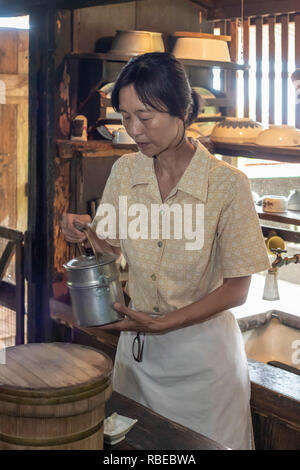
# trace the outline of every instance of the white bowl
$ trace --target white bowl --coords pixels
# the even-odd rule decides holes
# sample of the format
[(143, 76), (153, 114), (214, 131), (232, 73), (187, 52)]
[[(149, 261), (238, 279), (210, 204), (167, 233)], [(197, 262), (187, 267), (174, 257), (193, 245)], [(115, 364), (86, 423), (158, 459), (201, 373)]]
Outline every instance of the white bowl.
[(176, 58), (181, 59), (204, 60), (215, 61), (230, 62), (231, 60), (227, 43), (228, 42), (217, 39), (197, 38), (179, 37), (176, 41), (173, 52)]
[(286, 198), (282, 196), (273, 195), (263, 196), (263, 211), (266, 212), (277, 212), (275, 213), (282, 212), (286, 212), (287, 210), (288, 203), (287, 198)]
[(228, 143), (234, 143), (238, 144), (251, 143), (255, 142), (256, 138), (263, 130), (263, 126), (259, 123), (248, 118), (244, 118), (228, 117), (223, 121), (216, 124), (211, 135), (211, 139), (215, 142)]
[(138, 55), (150, 52), (165, 52), (165, 49), (162, 37), (162, 33), (146, 31), (124, 31), (118, 30), (114, 39), (112, 43), (111, 50), (109, 51), (109, 55)]
[(291, 126), (284, 125), (280, 126), (275, 125), (271, 125), (269, 129), (264, 130), (263, 132), (259, 134), (256, 140), (257, 145), (277, 147), (283, 147), (300, 146), (300, 130), (297, 129)]

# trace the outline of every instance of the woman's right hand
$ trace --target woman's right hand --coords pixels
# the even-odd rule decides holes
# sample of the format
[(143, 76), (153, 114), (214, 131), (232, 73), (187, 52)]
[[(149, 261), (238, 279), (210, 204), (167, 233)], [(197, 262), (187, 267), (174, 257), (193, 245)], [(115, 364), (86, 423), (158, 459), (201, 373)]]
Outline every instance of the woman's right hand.
[(91, 217), (87, 214), (82, 215), (76, 214), (65, 213), (62, 217), (61, 224), (62, 233), (67, 241), (73, 243), (81, 243), (87, 239), (86, 234), (78, 229), (74, 226), (74, 222), (77, 222), (82, 225), (86, 227), (91, 223)]

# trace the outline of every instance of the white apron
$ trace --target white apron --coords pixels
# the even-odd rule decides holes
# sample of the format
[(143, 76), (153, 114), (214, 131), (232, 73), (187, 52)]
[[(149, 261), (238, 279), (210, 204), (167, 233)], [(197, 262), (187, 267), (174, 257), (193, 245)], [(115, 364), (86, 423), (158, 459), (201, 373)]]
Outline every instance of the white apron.
[(135, 361), (132, 354), (132, 345), (136, 332), (122, 332), (118, 344), (113, 377), (113, 386), (114, 390), (142, 404), (169, 419), (181, 424), (226, 446), (238, 450), (248, 450), (253, 448), (250, 403), (250, 384), (247, 360), (242, 336), (234, 315), (229, 311), (225, 311), (202, 323), (163, 334), (145, 334), (143, 357), (141, 364)]

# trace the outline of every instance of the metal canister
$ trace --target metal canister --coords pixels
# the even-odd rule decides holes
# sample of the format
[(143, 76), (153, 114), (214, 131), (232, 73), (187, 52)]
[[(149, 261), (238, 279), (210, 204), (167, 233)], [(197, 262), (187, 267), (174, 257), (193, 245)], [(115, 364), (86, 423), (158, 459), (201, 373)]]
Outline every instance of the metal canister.
[(117, 257), (115, 255), (106, 253), (95, 258), (93, 251), (88, 249), (85, 254), (71, 260), (63, 265), (67, 272), (68, 282), (67, 282), (70, 293), (73, 310), (77, 324), (81, 326), (99, 326), (118, 321), (122, 318), (122, 315), (114, 309), (113, 304), (115, 302), (125, 305), (124, 296), (119, 276), (119, 271), (116, 262)]

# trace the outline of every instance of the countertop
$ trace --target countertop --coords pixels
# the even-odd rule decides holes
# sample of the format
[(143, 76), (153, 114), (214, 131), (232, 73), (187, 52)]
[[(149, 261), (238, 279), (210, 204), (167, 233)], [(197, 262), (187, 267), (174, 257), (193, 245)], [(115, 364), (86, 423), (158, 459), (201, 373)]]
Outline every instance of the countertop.
[(181, 450), (231, 450), (218, 443), (177, 423), (173, 422), (130, 399), (113, 391), (112, 395), (106, 404), (106, 417), (109, 417), (112, 413), (116, 412), (121, 415), (138, 420), (131, 430), (127, 433), (125, 439), (117, 444), (112, 446), (105, 444), (104, 450)]

